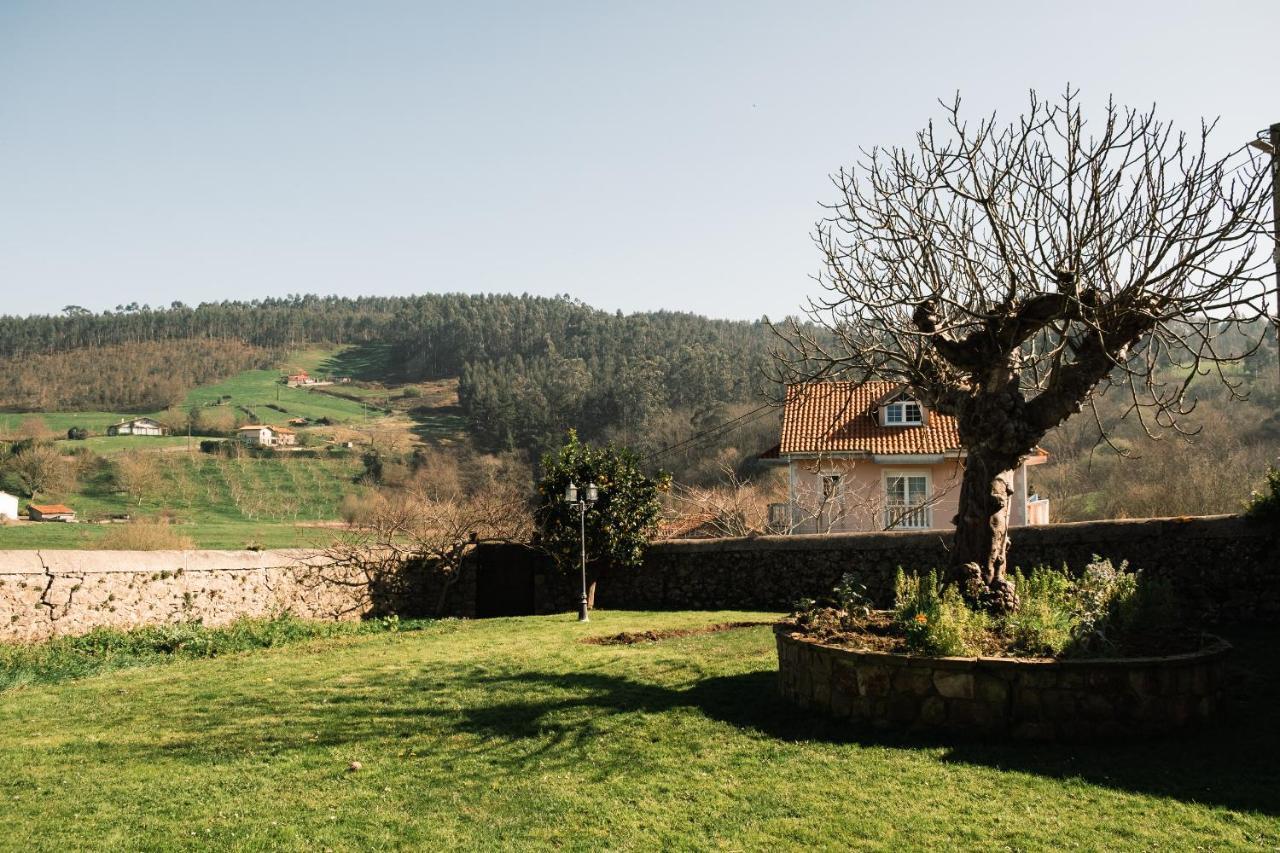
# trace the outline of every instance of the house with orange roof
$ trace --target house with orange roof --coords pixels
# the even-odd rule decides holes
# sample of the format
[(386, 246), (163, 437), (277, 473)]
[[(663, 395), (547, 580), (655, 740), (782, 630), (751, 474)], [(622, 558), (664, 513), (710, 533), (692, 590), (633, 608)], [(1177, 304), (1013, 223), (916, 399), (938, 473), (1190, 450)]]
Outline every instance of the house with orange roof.
[[(794, 384), (787, 388), (780, 442), (760, 458), (787, 466), (789, 500), (785, 510), (789, 530), (798, 533), (892, 530), (946, 530), (953, 529), (965, 456), (955, 417), (931, 411), (901, 384), (881, 381)], [(1047, 454), (1038, 450), (1015, 470), (1011, 526), (1048, 523), (1048, 501), (1027, 494), (1027, 467), (1047, 461)]]
[(68, 506), (60, 504), (28, 504), (28, 518), (32, 521), (43, 521), (74, 522), (76, 518), (75, 511)]

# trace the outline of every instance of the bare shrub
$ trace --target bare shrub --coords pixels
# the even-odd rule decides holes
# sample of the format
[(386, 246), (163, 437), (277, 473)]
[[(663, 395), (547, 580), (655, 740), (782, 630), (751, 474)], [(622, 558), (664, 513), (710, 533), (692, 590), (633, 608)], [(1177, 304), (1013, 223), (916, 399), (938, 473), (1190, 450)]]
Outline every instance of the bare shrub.
[(116, 525), (101, 539), (96, 543), (96, 547), (105, 550), (188, 550), (195, 547), (192, 539), (175, 531), (169, 523), (159, 519), (148, 519), (125, 525)]

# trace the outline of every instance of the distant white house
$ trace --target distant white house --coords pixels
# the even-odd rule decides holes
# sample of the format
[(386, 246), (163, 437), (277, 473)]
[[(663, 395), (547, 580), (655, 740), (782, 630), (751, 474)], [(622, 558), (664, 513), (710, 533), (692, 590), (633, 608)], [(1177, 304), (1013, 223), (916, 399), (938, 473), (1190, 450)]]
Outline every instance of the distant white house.
[(107, 436), (133, 435), (148, 436), (161, 436), (167, 434), (167, 429), (156, 420), (146, 417), (141, 417), (122, 421), (107, 427)]
[(19, 509), (19, 502), (17, 497), (6, 492), (0, 491), (0, 520), (17, 520)]
[(291, 446), (296, 444), (297, 439), (294, 431), (286, 428), (267, 425), (250, 425), (239, 428), (238, 437), (241, 442), (253, 446), (271, 447), (278, 446)]

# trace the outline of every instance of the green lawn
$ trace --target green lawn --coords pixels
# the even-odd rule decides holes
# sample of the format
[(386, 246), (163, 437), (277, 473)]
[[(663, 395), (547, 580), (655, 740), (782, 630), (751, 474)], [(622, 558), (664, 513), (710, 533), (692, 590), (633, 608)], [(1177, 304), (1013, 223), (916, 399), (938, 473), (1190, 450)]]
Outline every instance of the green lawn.
[(0, 844), (11, 849), (554, 849), (1117, 849), (1274, 848), (1280, 841), (1276, 666), (1264, 634), (1247, 640), (1238, 662), (1245, 700), (1225, 726), (1187, 742), (1122, 743), (1100, 746), (986, 744), (851, 731), (790, 707), (774, 696), (774, 640), (765, 626), (628, 647), (581, 645), (581, 636), (759, 618), (765, 614), (597, 612), (588, 626), (567, 615), (473, 622), (445, 621), (411, 633), (342, 637), (216, 659), (178, 662), (0, 693)]
[[(75, 492), (41, 495), (42, 501), (69, 503), (85, 522), (123, 513), (143, 517), (167, 511), (183, 522), (177, 531), (192, 539), (198, 548), (241, 548), (250, 543), (267, 547), (322, 546), (332, 541), (332, 530), (315, 524), (337, 520), (340, 502), (345, 494), (363, 494), (367, 488), (353, 481), (362, 468), (358, 461), (350, 458), (312, 459), (284, 455), (273, 458), (228, 458), (199, 453), (163, 453), (157, 460), (162, 477), (140, 505), (115, 489), (106, 470), (81, 482)], [(108, 533), (109, 526), (92, 524), (33, 523), (0, 527), (0, 548), (40, 548), (69, 549), (93, 547), (95, 541)]]
[[(233, 407), (243, 406), (255, 410), (263, 423), (282, 423), (289, 418), (300, 417), (315, 419), (325, 417), (338, 422), (366, 421), (380, 415), (357, 402), (342, 399), (303, 388), (291, 388), (280, 384), (281, 369), (243, 371), (222, 382), (197, 388), (188, 394), (181, 406), (184, 410), (194, 404), (204, 404), (230, 395), (226, 405)], [(94, 433), (103, 434), (108, 426), (129, 417), (142, 416), (159, 417), (160, 412), (41, 412), (37, 413), (0, 413), (0, 434), (13, 434), (27, 417), (40, 417), (53, 433), (64, 434), (73, 426), (83, 427)], [(339, 359), (345, 348), (315, 348), (292, 353), (283, 363), (282, 368), (316, 371), (324, 364)], [(268, 408), (269, 403), (287, 411), (281, 412)]]

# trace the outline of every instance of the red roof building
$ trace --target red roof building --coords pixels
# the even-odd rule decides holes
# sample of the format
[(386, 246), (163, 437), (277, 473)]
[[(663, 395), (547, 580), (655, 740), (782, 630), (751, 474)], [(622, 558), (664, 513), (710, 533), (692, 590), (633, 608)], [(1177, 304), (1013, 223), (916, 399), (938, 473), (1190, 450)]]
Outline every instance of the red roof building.
[[(909, 529), (949, 529), (953, 526), (965, 455), (955, 417), (931, 411), (900, 384), (873, 380), (865, 383), (831, 382), (790, 385), (787, 389), (779, 444), (759, 455), (762, 460), (787, 465), (789, 486), (788, 523), (791, 532), (838, 532)], [(1027, 466), (1045, 461), (1048, 455), (1039, 450), (1014, 471), (1015, 499), (1011, 515), (1012, 524), (1048, 523), (1048, 502), (1027, 494)]]

